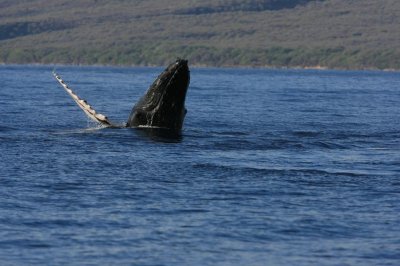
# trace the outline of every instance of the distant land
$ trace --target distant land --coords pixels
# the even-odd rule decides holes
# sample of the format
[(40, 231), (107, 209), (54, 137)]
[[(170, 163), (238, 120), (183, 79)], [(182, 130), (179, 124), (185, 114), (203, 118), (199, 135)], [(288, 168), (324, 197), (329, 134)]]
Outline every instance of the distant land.
[(182, 57), (190, 60), (191, 65), (210, 66), (292, 67), (311, 68), (356, 69), (400, 69), (400, 0), (219, 0), (204, 0), (200, 1), (186, 0), (77, 0), (73, 1), (61, 0), (0, 0), (0, 63), (11, 64), (38, 63), (43, 64), (124, 65), (165, 65), (177, 57)]

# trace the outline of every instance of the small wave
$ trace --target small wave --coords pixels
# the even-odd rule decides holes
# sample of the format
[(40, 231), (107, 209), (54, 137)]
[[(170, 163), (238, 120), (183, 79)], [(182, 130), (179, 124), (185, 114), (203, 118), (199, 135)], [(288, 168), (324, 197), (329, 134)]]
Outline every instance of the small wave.
[(341, 145), (337, 143), (335, 143), (324, 141), (318, 141), (313, 144), (317, 146), (318, 147), (324, 148), (327, 149), (346, 149), (349, 148), (344, 145)]
[(80, 182), (76, 183), (72, 182), (62, 182), (54, 184), (50, 186), (49, 185), (49, 189), (56, 191), (62, 191), (75, 190), (79, 190), (84, 189), (84, 184)]
[(17, 129), (12, 127), (6, 126), (0, 126), (0, 132), (8, 132), (16, 130)]
[(320, 135), (322, 133), (315, 131), (293, 131), (293, 135), (300, 137), (316, 137)]
[(241, 136), (245, 136), (249, 135), (249, 132), (245, 131), (227, 131), (221, 130), (223, 131), (211, 131), (210, 134), (214, 134), (218, 136), (234, 137)]
[(82, 128), (76, 129), (58, 130), (53, 130), (49, 131), (49, 134), (54, 135), (63, 135), (80, 134), (85, 133), (96, 132), (104, 128), (93, 127), (95, 128)]
[(48, 243), (46, 243), (42, 241), (38, 241), (30, 239), (16, 239), (12, 240), (8, 240), (0, 241), (0, 247), (6, 249), (12, 249), (17, 247), (19, 248), (23, 247), (24, 248), (30, 248), (28, 249), (35, 248), (41, 249), (45, 248), (48, 248), (53, 247)]
[(297, 175), (324, 176), (338, 176), (359, 177), (363, 177), (369, 174), (368, 173), (360, 172), (353, 172), (344, 170), (334, 171), (330, 171), (318, 169), (296, 168), (267, 168), (259, 167), (239, 166), (237, 165), (233, 166), (219, 165), (208, 163), (201, 164), (196, 164), (192, 167), (197, 168), (203, 168), (209, 170), (219, 170), (227, 172), (238, 171), (252, 173), (256, 173), (269, 175), (290, 176)]
[(375, 148), (367, 148), (367, 150), (371, 150), (382, 151), (390, 151), (394, 149), (392, 148), (383, 148), (377, 147)]
[(306, 143), (299, 141), (288, 139), (274, 139), (256, 138), (252, 139), (248, 138), (235, 138), (228, 137), (216, 139), (210, 142), (209, 149), (214, 150), (219, 150), (224, 151), (231, 150), (239, 150), (243, 151), (250, 150), (270, 150), (293, 149), (302, 149), (306, 148)]

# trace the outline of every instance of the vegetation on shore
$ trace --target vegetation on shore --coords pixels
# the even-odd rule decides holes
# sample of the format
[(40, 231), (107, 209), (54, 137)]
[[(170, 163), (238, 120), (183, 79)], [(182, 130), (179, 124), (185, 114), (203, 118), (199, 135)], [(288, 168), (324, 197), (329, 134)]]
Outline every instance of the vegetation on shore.
[(18, 1), (0, 0), (0, 63), (86, 64), (121, 65), (164, 65), (177, 57), (188, 58), (193, 65), (221, 66), (318, 67), (349, 69), (400, 69), (400, 48), (398, 44), (400, 37), (400, 19), (397, 15), (400, 11), (400, 2), (391, 0), (376, 1), (372, 0), (294, 0), (288, 1), (266, 0), (222, 0), (216, 1), (206, 0), (200, 2), (173, 0), (167, 3), (159, 0), (135, 1), (121, 0), (117, 1), (101, 0), (83, 0), (75, 1), (55, 0), (49, 3), (44, 0)]
[(255, 49), (249, 50), (237, 48), (221, 48), (217, 49), (205, 46), (177, 47), (160, 49), (156, 47), (146, 46), (140, 46), (127, 49), (106, 48), (96, 49), (73, 49), (67, 48), (59, 49), (17, 49), (9, 51), (0, 51), (1, 62), (16, 64), (61, 64), (84, 65), (134, 65), (138, 66), (165, 65), (175, 58), (181, 57), (190, 59), (192, 65), (207, 66), (241, 66), (264, 67), (311, 68), (350, 69), (400, 69), (400, 55), (392, 51), (362, 51), (358, 50), (348, 51), (341, 47), (334, 49), (298, 49), (275, 47), (268, 49)]

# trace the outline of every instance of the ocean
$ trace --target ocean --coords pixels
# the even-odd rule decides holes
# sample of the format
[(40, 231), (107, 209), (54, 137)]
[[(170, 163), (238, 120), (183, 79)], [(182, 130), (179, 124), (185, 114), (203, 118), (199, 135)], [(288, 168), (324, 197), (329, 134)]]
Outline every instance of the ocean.
[[(186, 100), (187, 113), (181, 137), (171, 139), (150, 134), (146, 130), (101, 128), (89, 121), (52, 76), (53, 66), (25, 66), (3, 65), (0, 69), (0, 265), (400, 265), (400, 72), (200, 68), (191, 68), (191, 81)], [(127, 67), (79, 67), (57, 66), (56, 70), (76, 93), (113, 121), (121, 123), (126, 121), (134, 104), (163, 69)]]

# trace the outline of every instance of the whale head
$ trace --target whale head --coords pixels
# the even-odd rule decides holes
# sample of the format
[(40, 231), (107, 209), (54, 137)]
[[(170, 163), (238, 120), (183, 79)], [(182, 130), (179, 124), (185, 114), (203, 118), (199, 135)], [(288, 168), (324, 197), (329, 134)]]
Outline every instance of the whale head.
[(177, 131), (181, 130), (186, 112), (185, 105), (185, 100), (187, 91), (190, 81), (190, 72), (188, 66), (188, 61), (183, 59), (177, 59), (175, 63), (170, 64), (156, 79), (144, 95), (133, 108), (127, 122), (127, 127), (146, 127), (167, 129)]

